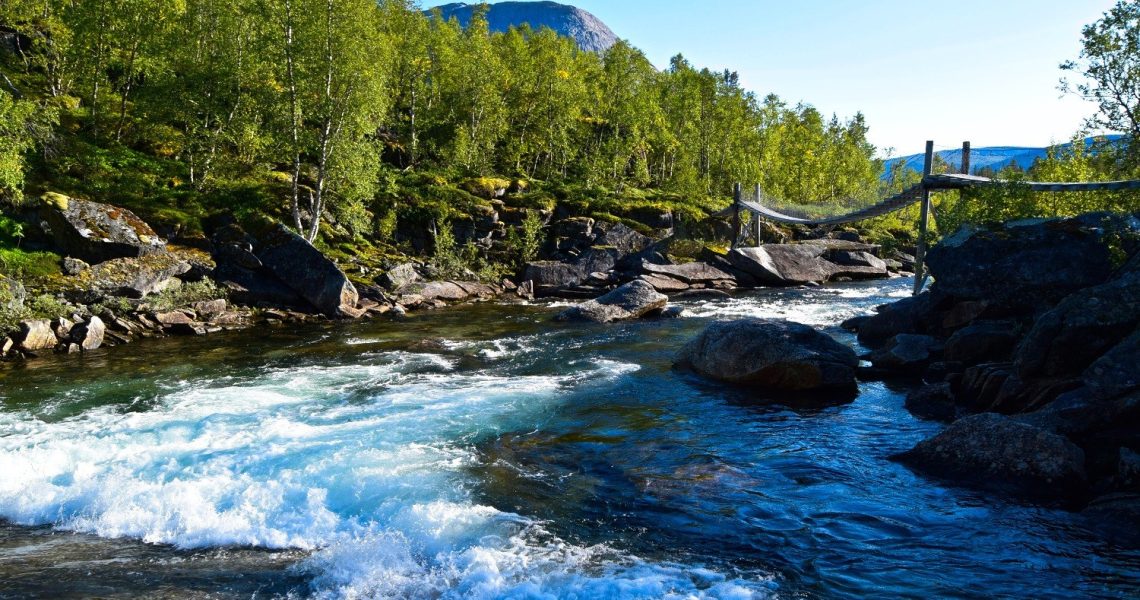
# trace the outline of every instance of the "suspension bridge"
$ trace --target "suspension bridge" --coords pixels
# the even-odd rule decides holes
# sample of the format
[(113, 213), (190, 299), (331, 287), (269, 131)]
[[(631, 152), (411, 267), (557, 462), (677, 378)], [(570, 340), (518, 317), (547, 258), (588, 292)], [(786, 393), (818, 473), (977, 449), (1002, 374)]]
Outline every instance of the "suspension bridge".
[[(969, 174), (971, 146), (969, 142), (963, 143), (960, 173), (934, 174), (934, 141), (927, 141), (922, 178), (919, 183), (901, 192), (864, 207), (855, 208), (843, 214), (821, 217), (788, 213), (794, 212), (777, 208), (779, 202), (765, 195), (758, 184), (751, 196), (746, 198), (740, 184), (735, 185), (733, 212), (734, 244), (742, 238), (742, 213), (751, 213), (755, 224), (758, 244), (760, 239), (759, 222), (766, 221), (792, 225), (817, 226), (837, 226), (882, 216), (921, 202), (920, 231), (915, 257), (915, 295), (923, 289), (928, 275), (923, 267), (929, 218), (932, 213), (931, 191), (960, 190), (1008, 185), (1006, 181)], [(1100, 182), (1018, 182), (1018, 186), (1033, 192), (1074, 192), (1140, 190), (1140, 180)]]

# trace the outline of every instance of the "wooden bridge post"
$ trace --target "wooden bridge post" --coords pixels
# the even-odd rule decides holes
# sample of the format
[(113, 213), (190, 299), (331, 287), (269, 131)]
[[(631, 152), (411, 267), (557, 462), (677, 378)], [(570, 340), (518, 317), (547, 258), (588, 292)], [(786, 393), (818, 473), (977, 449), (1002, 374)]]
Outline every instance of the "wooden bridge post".
[[(761, 219), (759, 213), (753, 213), (752, 218), (753, 216), (754, 227), (756, 239), (756, 247), (760, 246), (762, 242), (761, 237)], [(761, 200), (761, 184), (757, 183), (755, 186), (755, 201), (759, 204)]]
[(738, 181), (734, 186), (733, 224), (733, 238), (731, 244), (731, 248), (736, 248), (741, 232), (741, 225), (740, 210), (742, 198), (742, 186)]
[(962, 146), (962, 156), (960, 173), (966, 175), (970, 175), (971, 159), (971, 142), (965, 141)]
[(932, 174), (934, 151), (934, 141), (928, 140), (926, 144), (923, 172), (923, 183), (919, 238), (918, 237), (915, 259), (915, 274), (914, 295), (918, 295), (924, 286), (926, 279), (924, 260), (929, 219), (931, 198), (931, 192), (925, 180)]

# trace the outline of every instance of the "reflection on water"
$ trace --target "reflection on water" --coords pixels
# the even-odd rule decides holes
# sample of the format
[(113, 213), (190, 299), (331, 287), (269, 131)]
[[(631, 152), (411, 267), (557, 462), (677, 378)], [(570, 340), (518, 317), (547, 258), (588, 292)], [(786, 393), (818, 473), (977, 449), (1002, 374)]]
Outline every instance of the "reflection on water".
[(855, 341), (835, 325), (907, 290), (906, 280), (830, 288), (763, 292), (723, 301), (689, 301), (689, 319), (602, 326), (553, 324), (551, 307), (482, 305), (415, 315), (404, 321), (275, 329), (190, 340), (158, 340), (78, 359), (46, 360), (0, 371), (0, 517), (10, 524), (0, 528), (0, 596), (329, 597), (536, 597), (623, 598), (1125, 596), (1140, 593), (1140, 555), (1090, 534), (1078, 516), (1051, 509), (1028, 507), (923, 480), (886, 458), (938, 429), (902, 410), (902, 391), (867, 383), (853, 404), (797, 406), (761, 403), (749, 392), (709, 384), (670, 369), (674, 351), (713, 318), (745, 316), (785, 317), (821, 326), (849, 344)]

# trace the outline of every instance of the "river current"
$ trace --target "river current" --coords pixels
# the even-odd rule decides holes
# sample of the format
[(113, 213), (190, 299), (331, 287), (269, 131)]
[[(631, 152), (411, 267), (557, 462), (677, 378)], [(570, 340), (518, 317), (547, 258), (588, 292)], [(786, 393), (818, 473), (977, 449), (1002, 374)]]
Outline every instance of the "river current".
[(909, 279), (749, 294), (724, 301), (685, 301), (685, 319), (591, 326), (552, 323), (556, 305), (476, 305), (415, 314), (404, 320), (254, 330), (194, 339), (154, 340), (80, 357), (50, 358), (0, 369), (0, 597), (331, 598), (671, 598), (1140, 597), (1140, 551), (1065, 510), (1030, 505), (931, 481), (888, 459), (943, 427), (914, 418), (902, 407), (906, 389), (865, 382), (851, 404), (782, 405), (670, 369), (675, 351), (713, 319), (749, 316), (786, 318), (824, 328), (845, 343), (857, 344), (837, 323), (907, 294)]

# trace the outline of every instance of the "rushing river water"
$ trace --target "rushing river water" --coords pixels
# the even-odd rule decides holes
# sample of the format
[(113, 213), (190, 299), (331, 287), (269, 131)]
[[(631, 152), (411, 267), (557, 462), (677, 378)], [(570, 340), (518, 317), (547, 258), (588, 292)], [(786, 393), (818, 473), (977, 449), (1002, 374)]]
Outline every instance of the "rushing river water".
[(941, 428), (903, 410), (903, 390), (866, 382), (853, 404), (795, 407), (759, 402), (749, 392), (710, 384), (670, 369), (674, 352), (712, 319), (748, 315), (786, 318), (824, 327), (848, 344), (855, 340), (835, 327), (843, 319), (907, 293), (908, 279), (829, 288), (756, 293), (721, 302), (687, 302), (687, 319), (599, 326), (553, 324), (550, 306), (474, 306), (417, 314), (403, 321), (249, 331), (191, 340), (156, 340), (77, 358), (48, 359), (0, 370), (0, 597), (108, 597), (595, 598), (1136, 597), (1140, 592), (1140, 551), (1094, 532), (1079, 514), (1026, 505), (929, 481), (887, 459)]

